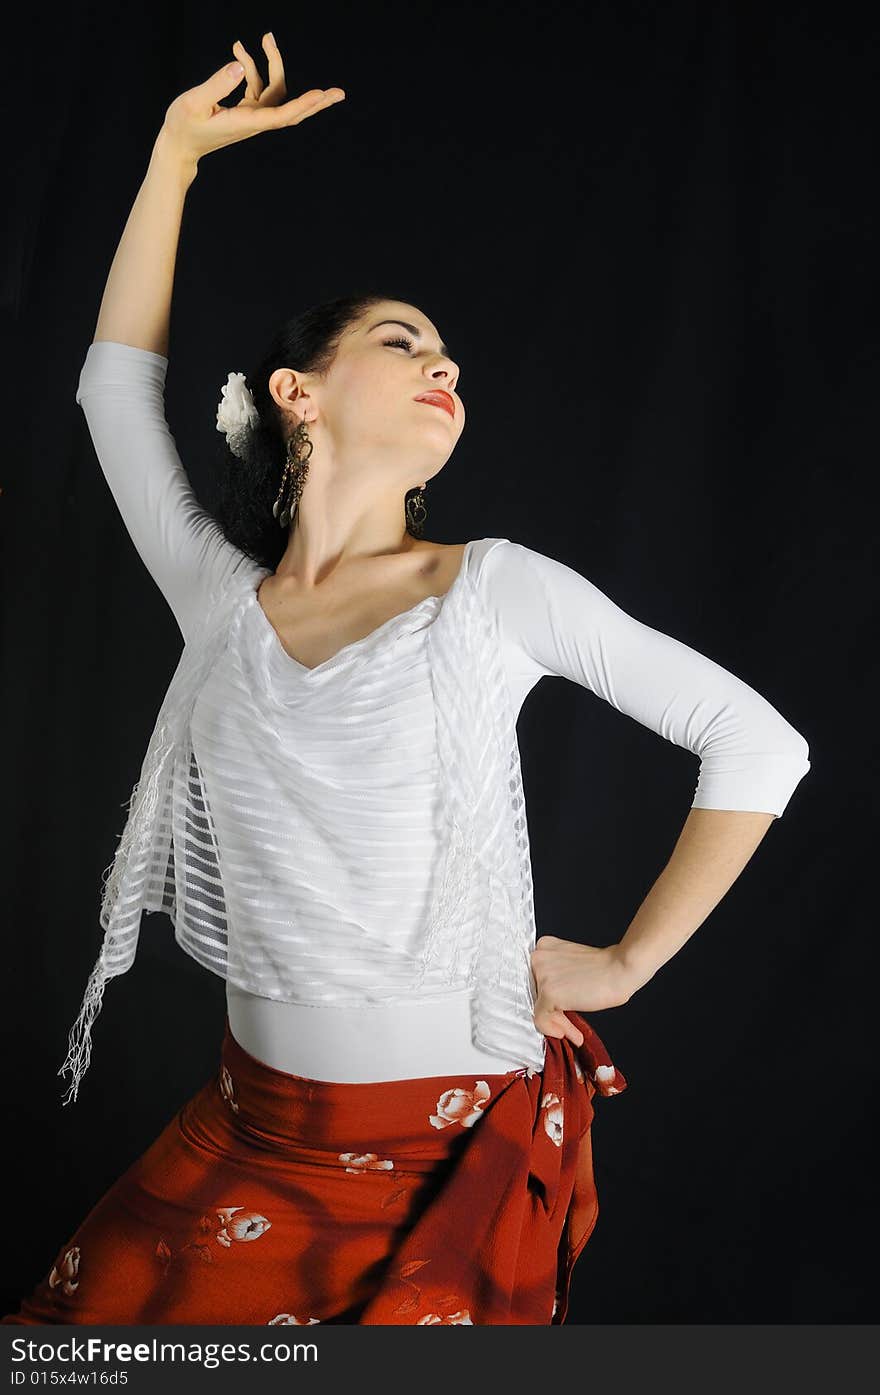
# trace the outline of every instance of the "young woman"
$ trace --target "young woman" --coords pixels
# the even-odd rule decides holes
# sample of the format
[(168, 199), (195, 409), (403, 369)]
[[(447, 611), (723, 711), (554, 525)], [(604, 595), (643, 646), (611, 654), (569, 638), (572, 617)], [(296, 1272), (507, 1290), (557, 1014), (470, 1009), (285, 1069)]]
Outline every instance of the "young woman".
[[(731, 885), (809, 767), (806, 741), (754, 690), (701, 654), (631, 618), (577, 571), (504, 537), (443, 546), (420, 538), (421, 492), (449, 459), (465, 425), (458, 364), (421, 308), (373, 293), (338, 298), (283, 324), (253, 375), (230, 374), (217, 412), (228, 460), (217, 519), (198, 506), (165, 419), (163, 399), (174, 266), (184, 198), (207, 152), (306, 118), (345, 96), (337, 87), (287, 100), (280, 52), (266, 34), (269, 85), (239, 43), (247, 93), (235, 108), (220, 105), (241, 79), (228, 67), (171, 103), (117, 252), (77, 391), (100, 462), (133, 542), (174, 613), (186, 644), (154, 728), (101, 904), (104, 940), (62, 1070), (73, 1073), (72, 1097), (89, 1063), (91, 1027), (107, 981), (132, 964), (143, 910), (166, 910), (181, 948), (226, 980), (228, 1011), (218, 1070), (61, 1245), (44, 1279), (4, 1323), (492, 1324), (564, 1322), (571, 1269), (597, 1219), (591, 1152), (592, 1097), (619, 1093), (627, 1084), (581, 1012), (623, 1004), (681, 947)], [(670, 862), (619, 943), (601, 948), (535, 933), (528, 836), (514, 724), (525, 696), (544, 673), (565, 676), (701, 759), (693, 806)]]

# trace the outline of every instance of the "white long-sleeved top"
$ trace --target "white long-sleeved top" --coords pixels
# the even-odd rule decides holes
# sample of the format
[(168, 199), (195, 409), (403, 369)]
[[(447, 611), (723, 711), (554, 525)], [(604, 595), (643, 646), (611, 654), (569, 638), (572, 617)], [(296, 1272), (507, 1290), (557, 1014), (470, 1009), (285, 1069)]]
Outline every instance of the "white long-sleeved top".
[[(287, 1001), (265, 995), (226, 983), (230, 1030), (247, 1051), (277, 1069), (324, 1080), (359, 1081), (516, 1069), (524, 1062), (487, 1052), (471, 1042), (471, 990), (421, 994), (391, 1001), (396, 953), (418, 943), (438, 864), (438, 818), (434, 718), (424, 639), (443, 597), (429, 597), (311, 670), (286, 653), (255, 593), (236, 619), (227, 647), (199, 693), (192, 715), (193, 745), (224, 856), (226, 901), (238, 931), (240, 953), (265, 958), (269, 926), (273, 952), (290, 955), (308, 1002)], [(469, 541), (461, 563), (496, 618), (513, 713), (543, 675), (565, 676), (701, 760), (693, 807), (768, 812), (779, 817), (810, 764), (806, 740), (754, 689), (701, 653), (631, 617), (579, 572), (508, 538)], [(168, 357), (128, 345), (101, 340), (89, 347), (77, 391), (103, 472), (134, 544), (188, 639), (211, 593), (240, 562), (241, 554), (196, 500), (165, 417), (163, 396)]]

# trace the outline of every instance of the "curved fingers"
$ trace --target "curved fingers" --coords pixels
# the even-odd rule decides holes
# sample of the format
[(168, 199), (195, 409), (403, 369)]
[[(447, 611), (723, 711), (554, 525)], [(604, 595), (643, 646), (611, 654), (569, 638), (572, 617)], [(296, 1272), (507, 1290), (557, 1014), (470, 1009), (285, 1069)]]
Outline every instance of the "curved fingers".
[(287, 93), (283, 61), (279, 50), (272, 37), (268, 33), (263, 36), (262, 43), (268, 59), (269, 77), (269, 82), (262, 95), (261, 102), (275, 104), (286, 97)]
[(250, 102), (258, 102), (263, 91), (264, 85), (258, 69), (254, 60), (240, 40), (236, 40), (232, 47), (236, 59), (242, 63), (245, 71), (246, 85), (244, 95), (240, 100), (239, 105)]

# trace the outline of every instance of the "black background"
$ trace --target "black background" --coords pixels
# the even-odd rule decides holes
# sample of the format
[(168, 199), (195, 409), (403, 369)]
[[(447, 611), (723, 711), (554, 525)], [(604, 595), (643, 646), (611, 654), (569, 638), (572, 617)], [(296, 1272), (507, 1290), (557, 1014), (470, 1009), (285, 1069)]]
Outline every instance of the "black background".
[[(593, 1141), (601, 1217), (574, 1275), (569, 1323), (823, 1323), (873, 1320), (876, 1161), (868, 1142), (876, 1097), (873, 580), (877, 282), (876, 159), (877, 23), (843, 6), (674, 3), (257, 6), (153, 4), (145, 15), (90, 4), (52, 19), (35, 12), (7, 37), (7, 180), (12, 236), (5, 272), (7, 450), (3, 463), (5, 1076), (4, 1313), (46, 1272), (64, 1238), (218, 1064), (225, 986), (176, 949), (166, 916), (144, 916), (136, 967), (108, 987), (79, 1101), (62, 1109), (59, 1067), (99, 943), (100, 881), (181, 643), (173, 616), (134, 552), (97, 463), (74, 394), (109, 266), (168, 102), (224, 63), (239, 36), (265, 69), (259, 35), (273, 28), (285, 60), (289, 94), (339, 84), (348, 100), (313, 119), (206, 156), (187, 199), (177, 270), (166, 405), (180, 452), (200, 496), (210, 504), (216, 404), (228, 371), (248, 365), (278, 319), (364, 283), (416, 304), (433, 320), (460, 367), (468, 430), (428, 494), (427, 538), (509, 537), (574, 566), (634, 616), (711, 656), (763, 693), (809, 741), (812, 768), (732, 889), (688, 943), (626, 1006), (590, 1016), (630, 1086), (620, 1098), (598, 1099)], [(698, 761), (569, 682), (545, 679), (526, 700), (519, 724), (540, 932), (601, 944), (617, 941), (670, 854), (694, 795)]]

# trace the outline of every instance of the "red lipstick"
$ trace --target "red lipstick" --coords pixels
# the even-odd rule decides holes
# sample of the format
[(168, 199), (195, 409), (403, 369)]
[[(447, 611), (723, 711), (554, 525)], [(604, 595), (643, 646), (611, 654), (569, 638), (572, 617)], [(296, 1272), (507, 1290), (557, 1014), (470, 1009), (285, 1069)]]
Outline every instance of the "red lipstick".
[(416, 397), (414, 401), (422, 401), (431, 403), (444, 409), (454, 418), (455, 412), (455, 407), (454, 400), (449, 393), (444, 390), (431, 390)]

